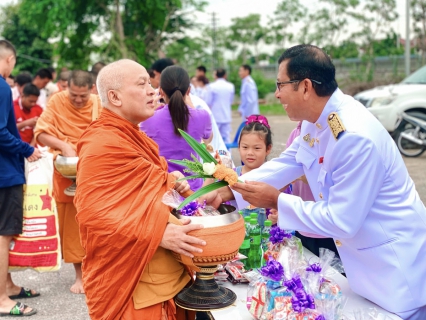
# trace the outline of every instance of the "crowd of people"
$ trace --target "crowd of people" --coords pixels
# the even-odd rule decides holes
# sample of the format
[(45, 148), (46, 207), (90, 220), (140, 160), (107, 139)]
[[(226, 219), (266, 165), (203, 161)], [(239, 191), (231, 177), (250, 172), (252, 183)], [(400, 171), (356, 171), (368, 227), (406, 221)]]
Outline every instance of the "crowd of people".
[[(42, 155), (38, 147), (47, 147), (55, 156), (78, 157), (76, 197), (67, 195), (63, 191), (73, 183), (55, 170), (53, 177), (53, 194), (57, 207), (63, 261), (74, 264), (76, 279), (70, 290), (75, 294), (85, 294), (90, 317), (96, 319), (200, 320), (205, 315), (181, 308), (174, 303), (174, 297), (193, 280), (191, 272), (176, 260), (172, 252), (191, 258), (207, 244), (203, 240), (187, 234), (204, 227), (187, 219), (178, 220), (162, 201), (162, 195), (172, 188), (183, 195), (209, 182), (180, 180), (188, 174), (181, 166), (168, 163), (170, 159), (191, 159), (191, 151), (177, 129), (187, 131), (213, 153), (226, 156), (231, 128), (231, 106), (234, 102), (235, 86), (226, 79), (226, 69), (215, 69), (213, 83), (208, 80), (205, 66), (199, 66), (194, 78), (168, 58), (156, 60), (148, 70), (137, 62), (125, 59), (106, 64), (96, 63), (90, 72), (81, 70), (62, 70), (58, 77), (52, 68), (40, 69), (34, 77), (26, 73), (10, 78), (18, 56), (13, 45), (6, 40), (0, 40), (0, 162), (5, 165), (0, 167), (0, 315), (28, 316), (36, 313), (36, 309), (13, 300), (40, 296), (39, 292), (15, 285), (8, 270), (9, 246), (13, 236), (22, 233), (23, 208), (24, 160), (37, 161)], [(234, 198), (239, 209), (251, 206), (268, 209), (270, 219), (284, 229), (298, 230), (310, 250), (326, 245), (340, 253), (351, 288), (357, 293), (405, 319), (414, 320), (426, 319), (425, 259), (426, 250), (426, 210), (418, 195), (395, 145), (380, 123), (351, 97), (344, 95), (337, 86), (334, 65), (324, 51), (312, 45), (299, 45), (286, 50), (280, 58), (276, 94), (291, 120), (299, 122), (288, 142), (288, 148), (277, 158), (266, 162), (272, 147), (272, 132), (267, 118), (259, 114), (257, 89), (249, 65), (241, 65), (239, 72), (242, 82), (239, 112), (245, 124), (238, 140), (242, 165), (234, 168), (243, 182), (214, 191), (201, 198), (215, 207)], [(328, 238), (327, 243), (308, 242), (312, 239)]]

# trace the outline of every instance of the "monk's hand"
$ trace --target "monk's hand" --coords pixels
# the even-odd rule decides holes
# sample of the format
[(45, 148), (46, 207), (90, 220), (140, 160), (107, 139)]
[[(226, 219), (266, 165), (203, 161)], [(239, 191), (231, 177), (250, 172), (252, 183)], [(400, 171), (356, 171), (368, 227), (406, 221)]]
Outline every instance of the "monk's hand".
[(67, 157), (76, 157), (77, 155), (77, 154), (73, 147), (67, 143), (64, 143), (64, 144), (61, 150), (62, 156)]
[(273, 224), (277, 224), (278, 222), (278, 211), (276, 209), (272, 209), (271, 208), (270, 213), (268, 216), (268, 221), (269, 219), (272, 223)]
[(277, 204), (280, 191), (266, 183), (262, 182), (252, 181), (247, 181), (244, 183), (237, 183), (232, 186), (233, 190), (241, 194), (244, 200), (245, 200), (255, 207), (269, 208), (273, 209), (277, 209)]
[(177, 225), (170, 223), (167, 224), (163, 237), (161, 241), (160, 246), (164, 248), (185, 256), (192, 258), (194, 257), (193, 253), (201, 253), (203, 250), (194, 245), (201, 246), (207, 245), (205, 241), (195, 237), (187, 235), (188, 232), (204, 228), (204, 226), (199, 224), (190, 224), (190, 219), (181, 219), (181, 222), (185, 225)]
[(35, 148), (34, 147), (34, 151), (31, 156), (30, 156), (26, 159), (30, 162), (33, 162), (39, 160), (42, 156), (42, 154), (39, 149)]
[[(187, 180), (177, 182), (177, 181), (174, 182), (174, 189), (181, 194), (186, 192), (190, 190), (190, 186)], [(177, 179), (175, 180), (177, 180), (186, 177), (179, 171), (174, 171), (170, 173)]]

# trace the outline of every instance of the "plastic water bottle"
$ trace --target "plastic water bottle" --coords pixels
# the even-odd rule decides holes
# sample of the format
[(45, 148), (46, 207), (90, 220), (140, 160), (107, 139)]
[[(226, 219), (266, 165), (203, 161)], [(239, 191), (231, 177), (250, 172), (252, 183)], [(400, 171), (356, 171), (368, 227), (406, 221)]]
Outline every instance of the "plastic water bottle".
[(261, 256), (262, 252), (261, 247), (261, 235), (259, 226), (256, 219), (251, 218), (253, 219), (250, 219), (250, 250), (248, 258), (249, 259), (249, 263), (251, 268), (260, 268), (261, 266)]
[(266, 260), (264, 255), (268, 248), (267, 243), (268, 245), (270, 235), (270, 231), (272, 226), (272, 221), (268, 220), (266, 220), (264, 224), (264, 227), (261, 235), (261, 239), (262, 245), (261, 244), (262, 250), (262, 264), (264, 264)]
[(251, 229), (250, 221), (250, 217), (246, 217), (244, 218), (245, 226), (245, 237), (243, 242), (241, 246), (240, 247), (239, 252), (247, 257), (248, 258), (241, 261), (243, 262), (245, 267), (247, 270), (251, 268), (249, 261), (250, 243), (250, 227)]

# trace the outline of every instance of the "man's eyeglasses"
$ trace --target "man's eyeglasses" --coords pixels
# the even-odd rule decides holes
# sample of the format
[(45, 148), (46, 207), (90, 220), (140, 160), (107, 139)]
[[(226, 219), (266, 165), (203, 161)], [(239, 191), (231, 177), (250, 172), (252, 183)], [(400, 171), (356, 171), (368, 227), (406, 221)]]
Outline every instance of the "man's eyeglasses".
[[(277, 82), (276, 81), (276, 85), (279, 92), (281, 88), (281, 87), (286, 84), (294, 83), (302, 81), (303, 80), (289, 80), (291, 81)], [(320, 85), (321, 84), (323, 83), (321, 82), (316, 80), (310, 79), (308, 79), (315, 83)]]

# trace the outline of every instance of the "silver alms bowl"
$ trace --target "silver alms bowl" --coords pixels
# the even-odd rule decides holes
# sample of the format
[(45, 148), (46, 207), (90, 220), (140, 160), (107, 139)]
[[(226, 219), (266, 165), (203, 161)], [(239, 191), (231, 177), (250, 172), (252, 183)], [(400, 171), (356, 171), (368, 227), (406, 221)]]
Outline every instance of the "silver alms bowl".
[(55, 167), (61, 175), (67, 178), (71, 179), (75, 179), (76, 177), (77, 169), (78, 157), (64, 157), (60, 155), (58, 155), (54, 163)]

